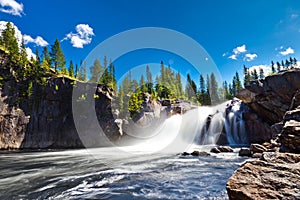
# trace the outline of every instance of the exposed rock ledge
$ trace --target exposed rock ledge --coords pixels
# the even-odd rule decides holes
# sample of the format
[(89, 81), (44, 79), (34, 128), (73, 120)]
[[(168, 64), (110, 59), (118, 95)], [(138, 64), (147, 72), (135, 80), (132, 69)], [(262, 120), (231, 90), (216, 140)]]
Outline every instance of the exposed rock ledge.
[(268, 153), (264, 152), (260, 159), (246, 162), (237, 170), (229, 180), (226, 187), (228, 194), (230, 199), (239, 199), (243, 200), (258, 199), (300, 199), (300, 155), (296, 154), (282, 153)]

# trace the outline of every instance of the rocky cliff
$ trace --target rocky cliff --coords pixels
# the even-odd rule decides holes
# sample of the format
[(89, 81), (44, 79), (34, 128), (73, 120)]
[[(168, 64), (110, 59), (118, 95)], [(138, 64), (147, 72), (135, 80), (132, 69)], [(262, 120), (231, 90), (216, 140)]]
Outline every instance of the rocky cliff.
[[(90, 84), (77, 82), (68, 78), (61, 77), (57, 78), (49, 78), (46, 85), (36, 84), (33, 85), (32, 92), (29, 99), (23, 99), (19, 104), (12, 104), (11, 94), (1, 92), (0, 105), (1, 109), (0, 118), (0, 148), (5, 149), (13, 148), (16, 149), (20, 148), (24, 149), (57, 148), (80, 148), (84, 147), (82, 143), (73, 119), (72, 101), (80, 100), (77, 106), (84, 104), (88, 104), (92, 108), (88, 110), (82, 110), (80, 117), (81, 123), (87, 130), (99, 123), (105, 133), (107, 133), (109, 139), (116, 140), (120, 134), (119, 129), (112, 114), (111, 107), (111, 90), (101, 85)], [(86, 99), (79, 99), (85, 95), (92, 92), (98, 97), (96, 99), (92, 98), (94, 102), (86, 102)], [(72, 96), (73, 87), (81, 88), (80, 98)], [(91, 122), (89, 113), (96, 110), (97, 121)], [(11, 88), (10, 83), (7, 81), (5, 88)], [(95, 144), (90, 144), (90, 146), (98, 146)]]
[[(227, 191), (230, 199), (300, 199), (300, 187), (299, 183), (300, 173), (300, 159), (299, 154), (294, 153), (300, 153), (300, 69), (295, 69), (287, 71), (281, 72), (279, 74), (268, 77), (264, 79), (251, 82), (244, 90), (239, 93), (239, 97), (250, 107), (250, 111), (267, 123), (265, 127), (272, 133), (268, 136), (270, 141), (262, 144), (264, 145), (253, 144), (253, 146), (260, 149), (259, 153), (255, 154), (258, 160), (247, 161), (232, 175), (227, 184)], [(261, 133), (257, 129), (254, 136), (260, 138)], [(275, 145), (277, 148), (271, 148)], [(251, 154), (251, 147), (249, 151)]]
[[(291, 107), (291, 103), (295, 95), (300, 88), (300, 69), (291, 69), (293, 70), (283, 71), (275, 75), (269, 76), (263, 79), (252, 81), (242, 90), (238, 92), (237, 97), (240, 99), (251, 109), (243, 115), (246, 122), (250, 137), (249, 138), (251, 143), (257, 142), (258, 143), (262, 143), (269, 140), (274, 137), (275, 131), (279, 126), (271, 128), (271, 126), (282, 121), (285, 114)], [(295, 99), (295, 103), (300, 100)], [(282, 130), (276, 130), (280, 132)]]

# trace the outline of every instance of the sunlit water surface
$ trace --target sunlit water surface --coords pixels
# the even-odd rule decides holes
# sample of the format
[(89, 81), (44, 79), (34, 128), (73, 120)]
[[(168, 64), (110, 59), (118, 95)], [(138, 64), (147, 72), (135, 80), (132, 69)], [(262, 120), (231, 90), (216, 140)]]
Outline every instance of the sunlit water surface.
[[(52, 151), (42, 152), (1, 152), (0, 157), (0, 199), (93, 199), (228, 199), (225, 187), (228, 179), (238, 167), (245, 159), (237, 156), (237, 153), (217, 154), (213, 154), (208, 157), (180, 156), (180, 154), (172, 153), (163, 153), (147, 154), (131, 153), (121, 154), (113, 148), (100, 148), (87, 151), (87, 150)], [(208, 151), (210, 147), (202, 146), (200, 150)]]

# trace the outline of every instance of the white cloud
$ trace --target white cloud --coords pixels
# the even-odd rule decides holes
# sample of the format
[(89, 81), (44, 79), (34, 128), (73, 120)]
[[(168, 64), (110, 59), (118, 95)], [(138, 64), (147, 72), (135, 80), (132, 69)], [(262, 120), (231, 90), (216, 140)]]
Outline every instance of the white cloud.
[(26, 44), (30, 43), (34, 43), (38, 46), (42, 46), (43, 47), (48, 45), (48, 42), (43, 39), (42, 37), (38, 36), (34, 39), (30, 36), (28, 35), (24, 35), (23, 37), (25, 45)]
[(271, 66), (267, 65), (256, 65), (249, 68), (249, 70), (250, 74), (255, 68), (257, 72), (259, 75), (260, 69), (263, 69), (264, 73), (265, 76), (272, 73), (272, 69)]
[(285, 56), (290, 54), (294, 54), (294, 49), (293, 49), (290, 47), (289, 47), (285, 50), (280, 52), (281, 55)]
[(35, 60), (36, 58), (36, 56), (29, 47), (26, 47), (27, 58), (30, 60), (32, 56)]
[(19, 3), (14, 0), (0, 0), (0, 7), (1, 5), (0, 11), (6, 13), (11, 14), (16, 16), (20, 16), (25, 13), (23, 11), (24, 7), (22, 3)]
[(68, 40), (70, 40), (72, 44), (73, 47), (79, 48), (83, 48), (83, 44), (84, 45), (90, 44), (92, 40), (92, 36), (94, 36), (93, 28), (92, 28), (87, 24), (78, 24), (76, 27), (76, 33), (71, 32), (67, 34), (65, 38), (61, 41)]
[(228, 57), (229, 58), (233, 60), (237, 60), (237, 56), (238, 55), (234, 54)]
[(244, 60), (249, 61), (251, 61), (258, 57), (257, 54), (254, 53), (254, 54), (247, 53), (245, 56)]
[[(246, 51), (246, 46), (245, 44), (241, 46), (238, 46), (232, 50), (233, 54), (232, 55), (227, 58), (229, 58), (233, 60), (237, 60), (238, 55), (239, 55), (246, 52), (247, 50)], [(224, 57), (226, 54), (223, 54)]]
[(237, 48), (233, 49), (233, 53), (237, 55), (238, 54), (243, 53), (247, 51), (246, 49), (246, 45), (244, 43), (244, 45), (236, 47)]

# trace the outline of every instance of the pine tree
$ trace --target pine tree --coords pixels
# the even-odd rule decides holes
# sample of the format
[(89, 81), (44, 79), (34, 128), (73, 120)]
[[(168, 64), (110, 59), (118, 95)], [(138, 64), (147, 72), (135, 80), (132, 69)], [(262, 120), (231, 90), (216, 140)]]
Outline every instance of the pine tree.
[(164, 86), (165, 82), (165, 69), (163, 61), (161, 61), (161, 71), (160, 69), (161, 75), (161, 84), (163, 84)]
[(289, 59), (286, 59), (285, 66), (285, 68), (288, 68), (290, 64), (291, 63), (287, 60)]
[(235, 75), (236, 79), (236, 90), (241, 90), (242, 89), (242, 85), (240, 80), (238, 72), (237, 71)]
[(148, 93), (152, 94), (153, 92), (153, 85), (152, 74), (148, 65), (146, 66), (146, 70), (147, 84), (146, 84), (148, 91)]
[(283, 60), (282, 59), (281, 64), (282, 68), (285, 68), (285, 65)]
[(257, 80), (258, 78), (258, 74), (256, 69), (253, 70), (252, 78), (253, 80)]
[(210, 85), (210, 78), (208, 74), (207, 73), (206, 82), (206, 91), (204, 97), (204, 101), (203, 105), (211, 105), (211, 101), (210, 88), (211, 88)]
[(294, 56), (294, 65), (297, 65), (297, 60)]
[(43, 53), (43, 58), (44, 64), (47, 64), (50, 69), (51, 63), (52, 65), (51, 58), (50, 53), (49, 53), (47, 45), (45, 48), (44, 46)]
[(274, 62), (272, 60), (271, 63), (271, 67), (273, 75), (275, 72), (276, 74), (276, 71), (274, 66)]
[(70, 61), (69, 70), (69, 76), (73, 78), (75, 77), (74, 74), (75, 76), (74, 70), (74, 66), (72, 60)]
[(237, 91), (236, 82), (236, 77), (235, 75), (232, 81), (232, 91), (231, 89), (232, 96), (235, 96)]
[(147, 81), (148, 83), (152, 83), (153, 82), (152, 79), (152, 74), (148, 65), (146, 67), (146, 73)]
[(276, 63), (277, 67), (277, 72), (280, 72), (281, 70), (281, 66), (279, 62)]
[(144, 76), (142, 73), (140, 80), (140, 87), (142, 92), (148, 92), (148, 89), (146, 85)]
[(6, 28), (2, 31), (1, 38), (1, 42), (4, 47), (9, 51), (10, 55), (11, 62), (12, 61), (17, 62), (18, 58), (20, 54), (19, 49), (19, 45), (15, 36), (15, 30), (11, 22), (7, 22), (6, 24)]
[(76, 64), (75, 67), (75, 75), (74, 73), (75, 77), (76, 78), (77, 78), (78, 72), (78, 64)]
[(182, 98), (184, 95), (183, 88), (181, 80), (181, 76), (179, 72), (177, 72), (176, 75), (175, 80), (176, 78), (177, 95), (176, 93), (177, 97)]
[(261, 79), (265, 78), (264, 71), (262, 68), (259, 68), (259, 78)]
[(213, 106), (214, 105), (218, 103), (219, 103), (218, 87), (218, 84), (215, 77), (214, 73), (211, 73), (210, 77), (211, 87), (210, 94), (211, 98), (211, 102)]
[(21, 57), (21, 65), (24, 65), (24, 68), (27, 64), (28, 62), (27, 55), (28, 57), (26, 49), (23, 38), (22, 40), (20, 53)]
[(291, 65), (293, 65), (293, 61), (295, 61), (291, 58), (293, 57), (288, 58), (291, 59), (289, 61)]
[(93, 66), (90, 67), (90, 73), (91, 75), (90, 82), (98, 83), (100, 79), (100, 78), (103, 74), (104, 70), (103, 67), (102, 67), (100, 62), (99, 59), (95, 59), (94, 64), (93, 62)]
[(36, 65), (40, 65), (41, 64), (41, 60), (38, 47), (36, 47), (35, 53), (36, 57), (35, 62)]
[(197, 100), (193, 98), (197, 95), (195, 95), (197, 92), (197, 87), (195, 83), (191, 78), (189, 72), (187, 75), (187, 80), (186, 93), (189, 100), (194, 100), (192, 101)]
[(65, 57), (60, 46), (60, 43), (58, 39), (56, 39), (54, 43), (51, 47), (51, 52), (50, 54), (52, 63), (54, 64), (54, 69), (56, 73), (59, 68), (63, 73), (66, 73), (65, 64), (66, 64)]
[(202, 106), (203, 104), (204, 106), (205, 101), (204, 103), (205, 97), (205, 81), (203, 76), (202, 75), (201, 73), (199, 80), (199, 87), (200, 85), (198, 95), (198, 100)]
[(244, 65), (244, 85), (245, 87), (248, 83), (249, 85), (249, 83), (251, 79), (249, 72), (249, 69), (245, 67), (247, 66)]
[(114, 63), (113, 65), (111, 58), (110, 60), (109, 67), (110, 81), (112, 83), (110, 83), (113, 90), (116, 90), (116, 83), (117, 85), (115, 74), (115, 68)]
[(81, 81), (87, 81), (87, 71), (86, 62), (85, 62), (80, 66), (79, 71), (77, 75), (77, 79)]

